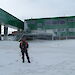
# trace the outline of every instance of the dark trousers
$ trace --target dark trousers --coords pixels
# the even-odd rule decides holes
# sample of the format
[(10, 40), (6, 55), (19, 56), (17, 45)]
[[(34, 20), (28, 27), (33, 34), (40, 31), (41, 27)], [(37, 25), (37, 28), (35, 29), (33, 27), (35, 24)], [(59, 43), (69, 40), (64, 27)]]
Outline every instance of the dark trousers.
[[(30, 59), (28, 55), (28, 51), (27, 50), (24, 50), (20, 52), (22, 53), (22, 60), (23, 60), (23, 64), (26, 61), (24, 59), (25, 59), (25, 55), (26, 55), (26, 58), (27, 58), (29, 64), (30, 63)], [(24, 54), (26, 54), (24, 55)]]

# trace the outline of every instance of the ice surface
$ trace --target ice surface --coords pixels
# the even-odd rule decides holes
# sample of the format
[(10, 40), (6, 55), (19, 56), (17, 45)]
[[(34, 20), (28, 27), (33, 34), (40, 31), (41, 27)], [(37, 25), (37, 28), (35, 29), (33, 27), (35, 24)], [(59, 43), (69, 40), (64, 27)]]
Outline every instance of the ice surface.
[(29, 54), (31, 61), (31, 63), (27, 63), (27, 59), (25, 62), (26, 63), (22, 63), (20, 50), (19, 46), (19, 42), (15, 41), (0, 41), (0, 75), (75, 75), (75, 40), (57, 40), (53, 41), (47, 40), (33, 40), (35, 41), (30, 41), (29, 44)]

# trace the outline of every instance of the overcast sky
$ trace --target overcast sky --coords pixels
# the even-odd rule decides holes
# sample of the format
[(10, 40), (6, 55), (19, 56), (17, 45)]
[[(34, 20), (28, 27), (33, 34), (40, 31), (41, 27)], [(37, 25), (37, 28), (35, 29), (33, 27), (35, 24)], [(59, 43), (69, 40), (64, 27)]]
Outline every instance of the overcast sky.
[(0, 0), (0, 8), (1, 8), (5, 10), (11, 14), (24, 21), (24, 19), (35, 18), (43, 18), (52, 17), (67, 16), (75, 16), (75, 0)]

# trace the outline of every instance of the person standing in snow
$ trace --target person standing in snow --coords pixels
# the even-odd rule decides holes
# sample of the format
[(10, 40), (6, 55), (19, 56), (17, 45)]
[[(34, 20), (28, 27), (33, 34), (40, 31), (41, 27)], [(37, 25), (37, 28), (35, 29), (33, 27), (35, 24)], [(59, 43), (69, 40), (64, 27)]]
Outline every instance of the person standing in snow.
[(23, 64), (25, 62), (24, 58), (25, 60), (24, 55), (25, 54), (28, 61), (28, 63), (30, 63), (30, 59), (28, 53), (28, 49), (27, 49), (29, 46), (28, 42), (24, 39), (23, 38), (20, 42), (20, 47), (22, 55), (22, 58), (23, 62), (22, 60)]

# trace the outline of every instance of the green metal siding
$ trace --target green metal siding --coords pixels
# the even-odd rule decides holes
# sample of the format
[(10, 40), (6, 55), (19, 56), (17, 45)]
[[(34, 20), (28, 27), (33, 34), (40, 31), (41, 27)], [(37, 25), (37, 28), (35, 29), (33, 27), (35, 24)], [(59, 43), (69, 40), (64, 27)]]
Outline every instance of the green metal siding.
[(20, 29), (24, 29), (24, 22), (18, 19), (12, 15), (0, 8), (0, 22), (5, 23), (3, 24), (8, 24), (16, 27)]
[(48, 18), (34, 19), (30, 19), (26, 20), (28, 25), (31, 30), (36, 30), (37, 28), (46, 29), (54, 29), (67, 28), (75, 28), (75, 16), (71, 16), (67, 17), (58, 17), (52, 18)]

